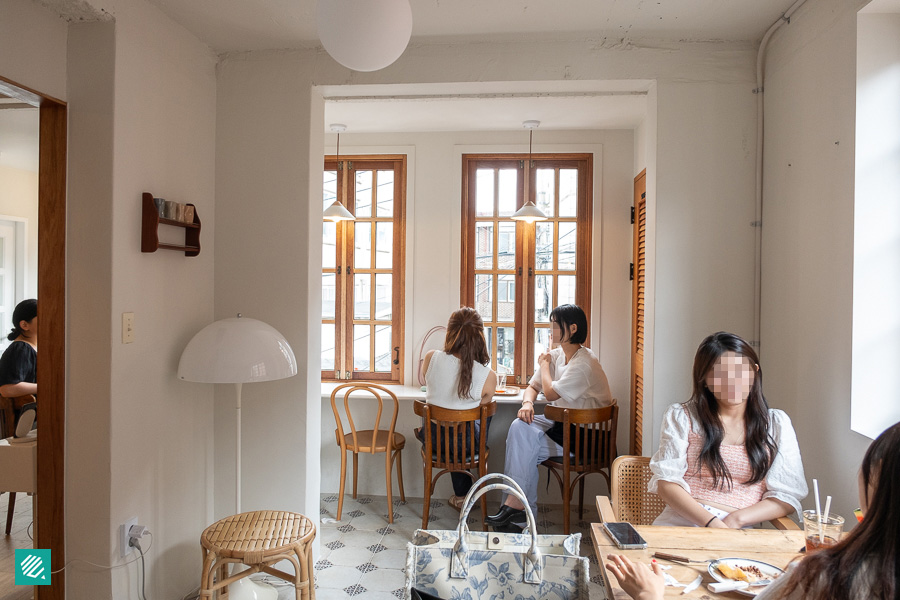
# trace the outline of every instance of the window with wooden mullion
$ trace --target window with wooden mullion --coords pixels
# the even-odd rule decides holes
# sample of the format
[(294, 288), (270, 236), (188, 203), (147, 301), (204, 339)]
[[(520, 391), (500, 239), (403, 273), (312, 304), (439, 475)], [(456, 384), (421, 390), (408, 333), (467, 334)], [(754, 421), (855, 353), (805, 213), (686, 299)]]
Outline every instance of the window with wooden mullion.
[(526, 260), (529, 271), (528, 290), (533, 328), (529, 328), (525, 359), (530, 373), (537, 369), (537, 355), (549, 347), (549, 316), (554, 307), (568, 303), (580, 305), (590, 317), (590, 283), (591, 209), (589, 189), (589, 160), (585, 158), (563, 159), (536, 158), (530, 173), (529, 196), (548, 218), (534, 223), (534, 234)]
[(518, 160), (492, 161), (482, 164), (472, 162), (465, 176), (469, 201), (466, 212), (463, 259), (470, 277), (464, 277), (462, 302), (478, 310), (484, 322), (492, 369), (513, 375), (520, 374), (522, 365), (515, 342), (516, 324), (521, 315), (517, 313), (522, 288), (516, 283), (522, 278), (518, 275), (518, 258), (521, 254), (521, 232), (517, 231), (517, 224), (509, 218), (521, 206), (522, 190), (522, 169)]
[[(338, 227), (341, 246), (337, 253), (336, 288), (342, 290), (335, 311), (335, 366), (329, 372), (325, 358), (325, 329), (329, 324), (323, 296), (323, 379), (349, 379), (402, 383), (403, 345), (403, 252), (405, 185), (405, 156), (393, 160), (346, 157), (341, 188), (346, 195), (346, 206), (355, 216), (355, 221), (342, 222)], [(328, 163), (326, 163), (326, 190), (328, 181)], [(330, 274), (324, 269), (323, 278)]]
[[(513, 374), (512, 380), (524, 383), (534, 370), (537, 353), (546, 348), (549, 341), (549, 314), (553, 307), (568, 302), (580, 304), (589, 316), (590, 298), (590, 234), (591, 204), (590, 187), (591, 155), (535, 155), (533, 167), (527, 165), (523, 155), (464, 155), (463, 160), (463, 184), (462, 303), (477, 309), (483, 315), (493, 368), (504, 367)], [(526, 177), (528, 195), (549, 216), (548, 220), (534, 224), (513, 221), (509, 218), (524, 202)], [(509, 257), (514, 232), (515, 258)]]

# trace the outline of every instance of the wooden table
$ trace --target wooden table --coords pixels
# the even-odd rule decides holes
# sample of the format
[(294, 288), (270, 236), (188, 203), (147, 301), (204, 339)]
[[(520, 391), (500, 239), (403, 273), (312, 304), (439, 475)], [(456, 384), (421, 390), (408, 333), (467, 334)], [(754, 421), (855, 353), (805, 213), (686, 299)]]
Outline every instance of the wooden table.
[[(605, 568), (607, 554), (622, 554), (634, 561), (650, 563), (654, 552), (658, 551), (679, 555), (698, 560), (715, 558), (736, 557), (759, 560), (783, 569), (794, 559), (801, 555), (797, 551), (805, 545), (803, 530), (786, 531), (763, 529), (731, 530), (733, 529), (644, 526), (635, 527), (648, 544), (648, 548), (644, 550), (620, 550), (610, 538), (600, 523), (593, 523), (592, 528), (592, 539), (600, 564), (608, 597), (616, 600), (629, 598), (612, 575)], [(681, 583), (687, 584), (694, 580), (698, 574), (703, 574), (703, 585), (687, 595), (682, 595), (682, 588), (666, 586), (665, 598), (702, 598), (706, 600), (721, 598), (737, 599), (748, 597), (734, 592), (718, 594), (710, 592), (706, 586), (716, 581), (709, 575), (705, 564), (681, 564), (659, 559), (660, 564), (673, 566), (667, 572)]]

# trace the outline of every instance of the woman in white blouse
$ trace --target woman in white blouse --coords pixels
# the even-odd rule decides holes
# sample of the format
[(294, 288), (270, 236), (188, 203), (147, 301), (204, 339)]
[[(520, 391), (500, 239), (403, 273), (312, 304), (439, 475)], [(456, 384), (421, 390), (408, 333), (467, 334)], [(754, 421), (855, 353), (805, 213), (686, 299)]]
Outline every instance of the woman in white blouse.
[(742, 528), (801, 511), (800, 502), (808, 493), (797, 440), (789, 417), (782, 411), (769, 408), (762, 391), (762, 375), (756, 353), (748, 343), (736, 335), (719, 331), (701, 342), (694, 360), (692, 397), (687, 403), (671, 405), (664, 415), (659, 447), (651, 460), (650, 467), (653, 474), (648, 487), (665, 501), (667, 506), (653, 524), (660, 525)]
[[(607, 378), (596, 356), (582, 345), (587, 338), (587, 317), (580, 307), (570, 304), (557, 307), (550, 314), (550, 342), (559, 346), (540, 355), (538, 359), (539, 368), (533, 376), (524, 392), (523, 404), (509, 430), (506, 444), (505, 473), (516, 481), (525, 493), (533, 513), (537, 510), (538, 465), (549, 457), (562, 455), (563, 425), (534, 413), (535, 400), (549, 401), (557, 406), (576, 408), (603, 408), (613, 403)], [(485, 522), (497, 528), (514, 530), (526, 521), (523, 504), (514, 496), (507, 496), (499, 512), (486, 518)]]
[[(491, 402), (497, 384), (496, 373), (489, 368), (490, 360), (485, 339), (483, 320), (477, 311), (468, 307), (463, 307), (451, 314), (447, 327), (443, 351), (431, 351), (426, 354), (423, 364), (426, 382), (426, 393), (425, 402), (437, 406), (457, 410), (464, 410)], [(463, 473), (450, 472), (454, 493), (448, 501), (451, 506), (460, 511), (462, 502), (472, 485), (472, 478)], [(439, 434), (436, 425), (431, 423), (434, 445), (440, 449), (445, 443), (438, 438)], [(480, 426), (475, 422), (475, 436), (478, 440)], [(417, 436), (424, 443), (423, 433), (418, 429)], [(465, 440), (467, 445), (470, 437), (466, 431)]]

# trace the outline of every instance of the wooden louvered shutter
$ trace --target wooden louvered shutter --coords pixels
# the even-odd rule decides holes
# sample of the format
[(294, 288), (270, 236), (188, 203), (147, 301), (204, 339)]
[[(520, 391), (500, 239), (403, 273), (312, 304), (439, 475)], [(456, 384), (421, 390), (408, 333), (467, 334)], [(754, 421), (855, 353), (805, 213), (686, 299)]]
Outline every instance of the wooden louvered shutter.
[(645, 290), (646, 244), (646, 169), (635, 178), (634, 191), (634, 228), (632, 316), (631, 409), (632, 419), (631, 455), (642, 455), (643, 411), (643, 369), (644, 347)]

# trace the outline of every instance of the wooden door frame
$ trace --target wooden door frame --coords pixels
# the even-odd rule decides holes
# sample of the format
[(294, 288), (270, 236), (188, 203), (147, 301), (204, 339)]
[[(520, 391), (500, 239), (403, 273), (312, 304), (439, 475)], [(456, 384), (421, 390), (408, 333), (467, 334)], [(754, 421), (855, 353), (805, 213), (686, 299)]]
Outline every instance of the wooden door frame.
[[(40, 436), (37, 453), (37, 487), (35, 496), (36, 512), (34, 531), (35, 548), (51, 549), (53, 570), (65, 564), (65, 475), (66, 337), (66, 219), (67, 111), (66, 103), (16, 83), (0, 76), (0, 92), (39, 108), (38, 241), (38, 314), (44, 331), (37, 360), (37, 382), (40, 389)], [(51, 585), (35, 586), (35, 600), (59, 600), (65, 598), (65, 571), (51, 576)]]

